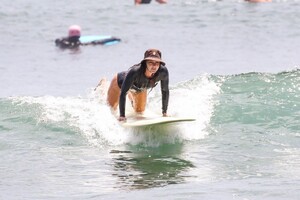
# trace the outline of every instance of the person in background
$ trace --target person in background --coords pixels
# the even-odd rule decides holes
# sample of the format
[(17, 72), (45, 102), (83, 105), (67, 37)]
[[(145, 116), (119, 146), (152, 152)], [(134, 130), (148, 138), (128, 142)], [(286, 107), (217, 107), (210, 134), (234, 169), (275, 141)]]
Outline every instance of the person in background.
[[(152, 1), (150, 0), (135, 0), (135, 5), (140, 4), (148, 4)], [(166, 4), (167, 2), (167, 0), (155, 0), (159, 3), (162, 4)]]
[(115, 37), (111, 37), (106, 39), (98, 40), (87, 42), (82, 43), (80, 40), (81, 34), (81, 27), (77, 25), (73, 25), (69, 27), (68, 32), (68, 36), (66, 37), (60, 38), (55, 40), (55, 44), (62, 49), (76, 49), (80, 46), (91, 45), (104, 45), (110, 42), (119, 41), (121, 41), (121, 39)]
[(64, 49), (67, 48), (72, 49), (74, 48), (78, 48), (81, 44), (80, 40), (79, 39), (81, 35), (81, 27), (77, 25), (73, 25), (69, 27), (68, 32), (68, 37), (64, 37), (59, 39), (56, 39), (55, 42), (56, 46), (57, 46)]
[(272, 0), (244, 0), (246, 1), (254, 3), (265, 2), (272, 2)]
[(169, 99), (169, 75), (168, 70), (165, 66), (165, 62), (161, 61), (161, 52), (156, 49), (148, 49), (144, 54), (144, 59), (138, 64), (134, 65), (127, 71), (120, 72), (116, 75), (113, 78), (108, 89), (107, 96), (107, 102), (115, 111), (119, 105), (119, 121), (126, 121), (125, 109), (126, 103), (126, 96), (127, 94), (136, 113), (142, 114), (145, 110), (147, 97), (147, 89), (153, 89), (159, 81), (161, 86), (162, 100), (162, 115), (167, 117), (167, 111)]

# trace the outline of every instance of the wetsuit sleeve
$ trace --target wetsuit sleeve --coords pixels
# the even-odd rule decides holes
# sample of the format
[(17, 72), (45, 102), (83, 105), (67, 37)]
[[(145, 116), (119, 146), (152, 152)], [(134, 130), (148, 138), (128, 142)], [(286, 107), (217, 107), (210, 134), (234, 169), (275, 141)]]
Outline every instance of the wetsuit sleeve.
[(169, 76), (167, 68), (165, 71), (165, 74), (162, 80), (161, 81), (161, 85), (162, 101), (162, 112), (163, 114), (167, 113), (168, 106), (169, 100)]
[(57, 46), (61, 48), (66, 48), (70, 45), (69, 44), (66, 38), (59, 38), (55, 40), (56, 47)]
[(135, 77), (137, 72), (133, 69), (131, 69), (127, 74), (125, 78), (121, 88), (121, 92), (119, 100), (119, 107), (120, 117), (125, 117), (125, 113), (126, 99), (126, 95), (128, 91), (133, 84), (134, 80)]
[(57, 46), (63, 49), (69, 48), (70, 49), (79, 47), (81, 44), (79, 40), (79, 37), (68, 39), (70, 38), (63, 37), (65, 38), (57, 39), (55, 41), (56, 46)]

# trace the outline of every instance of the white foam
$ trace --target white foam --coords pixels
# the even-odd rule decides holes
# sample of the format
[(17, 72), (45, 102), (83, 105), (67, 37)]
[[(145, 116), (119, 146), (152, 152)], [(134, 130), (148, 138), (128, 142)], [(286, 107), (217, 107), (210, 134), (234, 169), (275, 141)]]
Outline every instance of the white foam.
[(60, 122), (67, 123), (70, 127), (74, 127), (79, 129), (81, 134), (93, 145), (99, 146), (108, 145), (117, 145), (123, 143), (126, 139), (124, 134), (122, 134), (123, 131), (115, 117), (112, 114), (109, 107), (105, 104), (101, 104), (93, 99), (78, 97), (63, 97), (43, 96), (41, 97), (21, 97), (17, 99), (25, 103), (34, 104), (38, 104), (41, 106), (42, 110), (39, 121), (45, 123), (49, 122), (62, 123)]
[[(196, 120), (195, 122), (191, 122), (180, 124), (177, 130), (177, 134), (181, 135), (186, 140), (190, 140), (201, 139), (209, 133), (205, 130), (210, 121), (210, 119), (213, 113), (215, 103), (214, 96), (220, 92), (220, 87), (214, 82), (209, 79), (209, 75), (205, 74), (200, 76), (199, 76), (192, 80), (180, 83), (170, 89), (169, 111), (169, 115), (174, 116), (182, 117), (195, 118)], [(159, 110), (161, 107), (161, 102), (162, 101), (158, 100), (160, 97), (159, 92), (150, 100), (152, 101), (149, 105), (151, 110)]]
[[(116, 119), (116, 113), (112, 113), (110, 108), (105, 103), (106, 93), (101, 92), (101, 88), (96, 90), (89, 91), (87, 97), (56, 97), (52, 96), (32, 97), (22, 97), (16, 98), (16, 100), (32, 104), (39, 104), (42, 110), (39, 120), (43, 122), (67, 123), (69, 126), (78, 128), (83, 137), (90, 143), (97, 146), (112, 145), (118, 145), (126, 143), (134, 144), (138, 144), (142, 143), (151, 146), (156, 146), (165, 143), (173, 143), (184, 140), (195, 140), (203, 138), (208, 134), (205, 129), (209, 123), (213, 110), (214, 103), (213, 98), (219, 91), (219, 87), (213, 82), (209, 80), (207, 75), (203, 75), (187, 82), (181, 83), (170, 89), (169, 115), (174, 116), (197, 118), (195, 122), (182, 123), (178, 125), (166, 126), (162, 126), (154, 128), (133, 129), (123, 128)], [(147, 112), (161, 113), (161, 96), (159, 86), (149, 94)], [(127, 104), (127, 109), (131, 106)], [(103, 86), (107, 88), (107, 85)]]

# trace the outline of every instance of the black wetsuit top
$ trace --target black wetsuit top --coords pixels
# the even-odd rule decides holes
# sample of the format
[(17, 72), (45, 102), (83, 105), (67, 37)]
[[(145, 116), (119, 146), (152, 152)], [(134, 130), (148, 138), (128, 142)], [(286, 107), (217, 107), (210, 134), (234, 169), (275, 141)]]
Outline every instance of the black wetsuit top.
[(150, 0), (142, 0), (141, 3), (142, 4), (148, 4), (152, 1)]
[(126, 93), (131, 89), (135, 91), (136, 92), (140, 92), (145, 90), (151, 88), (155, 87), (159, 81), (161, 82), (162, 102), (162, 113), (166, 113), (167, 111), (169, 99), (169, 77), (168, 70), (165, 66), (161, 65), (158, 70), (154, 75), (152, 78), (147, 78), (145, 75), (146, 65), (145, 61), (141, 63), (133, 66), (127, 71), (118, 73), (117, 79), (119, 87), (121, 88), (121, 92), (120, 96), (119, 105), (120, 116), (125, 118)]
[(55, 42), (56, 46), (57, 46), (63, 49), (71, 49), (79, 47), (81, 44), (80, 39), (79, 41), (80, 36), (74, 36), (70, 37), (65, 37), (60, 39), (56, 39)]

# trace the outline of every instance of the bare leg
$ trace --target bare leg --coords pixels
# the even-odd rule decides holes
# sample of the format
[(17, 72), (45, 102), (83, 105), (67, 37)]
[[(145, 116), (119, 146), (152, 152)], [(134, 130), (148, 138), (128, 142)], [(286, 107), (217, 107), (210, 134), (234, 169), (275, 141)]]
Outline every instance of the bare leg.
[(120, 89), (117, 82), (117, 75), (115, 75), (112, 80), (110, 85), (108, 89), (107, 96), (107, 101), (110, 106), (115, 110), (117, 109), (119, 103)]
[(156, 0), (158, 3), (165, 4), (167, 3), (167, 0)]
[(145, 110), (147, 99), (147, 90), (144, 90), (146, 91), (136, 93), (132, 92), (129, 92), (129, 97), (132, 102), (133, 107), (135, 111), (135, 112), (139, 113), (143, 113)]
[(141, 0), (134, 0), (135, 5), (136, 4), (140, 4), (141, 2)]
[(245, 0), (245, 1), (257, 3), (262, 2), (272, 2), (272, 0)]

